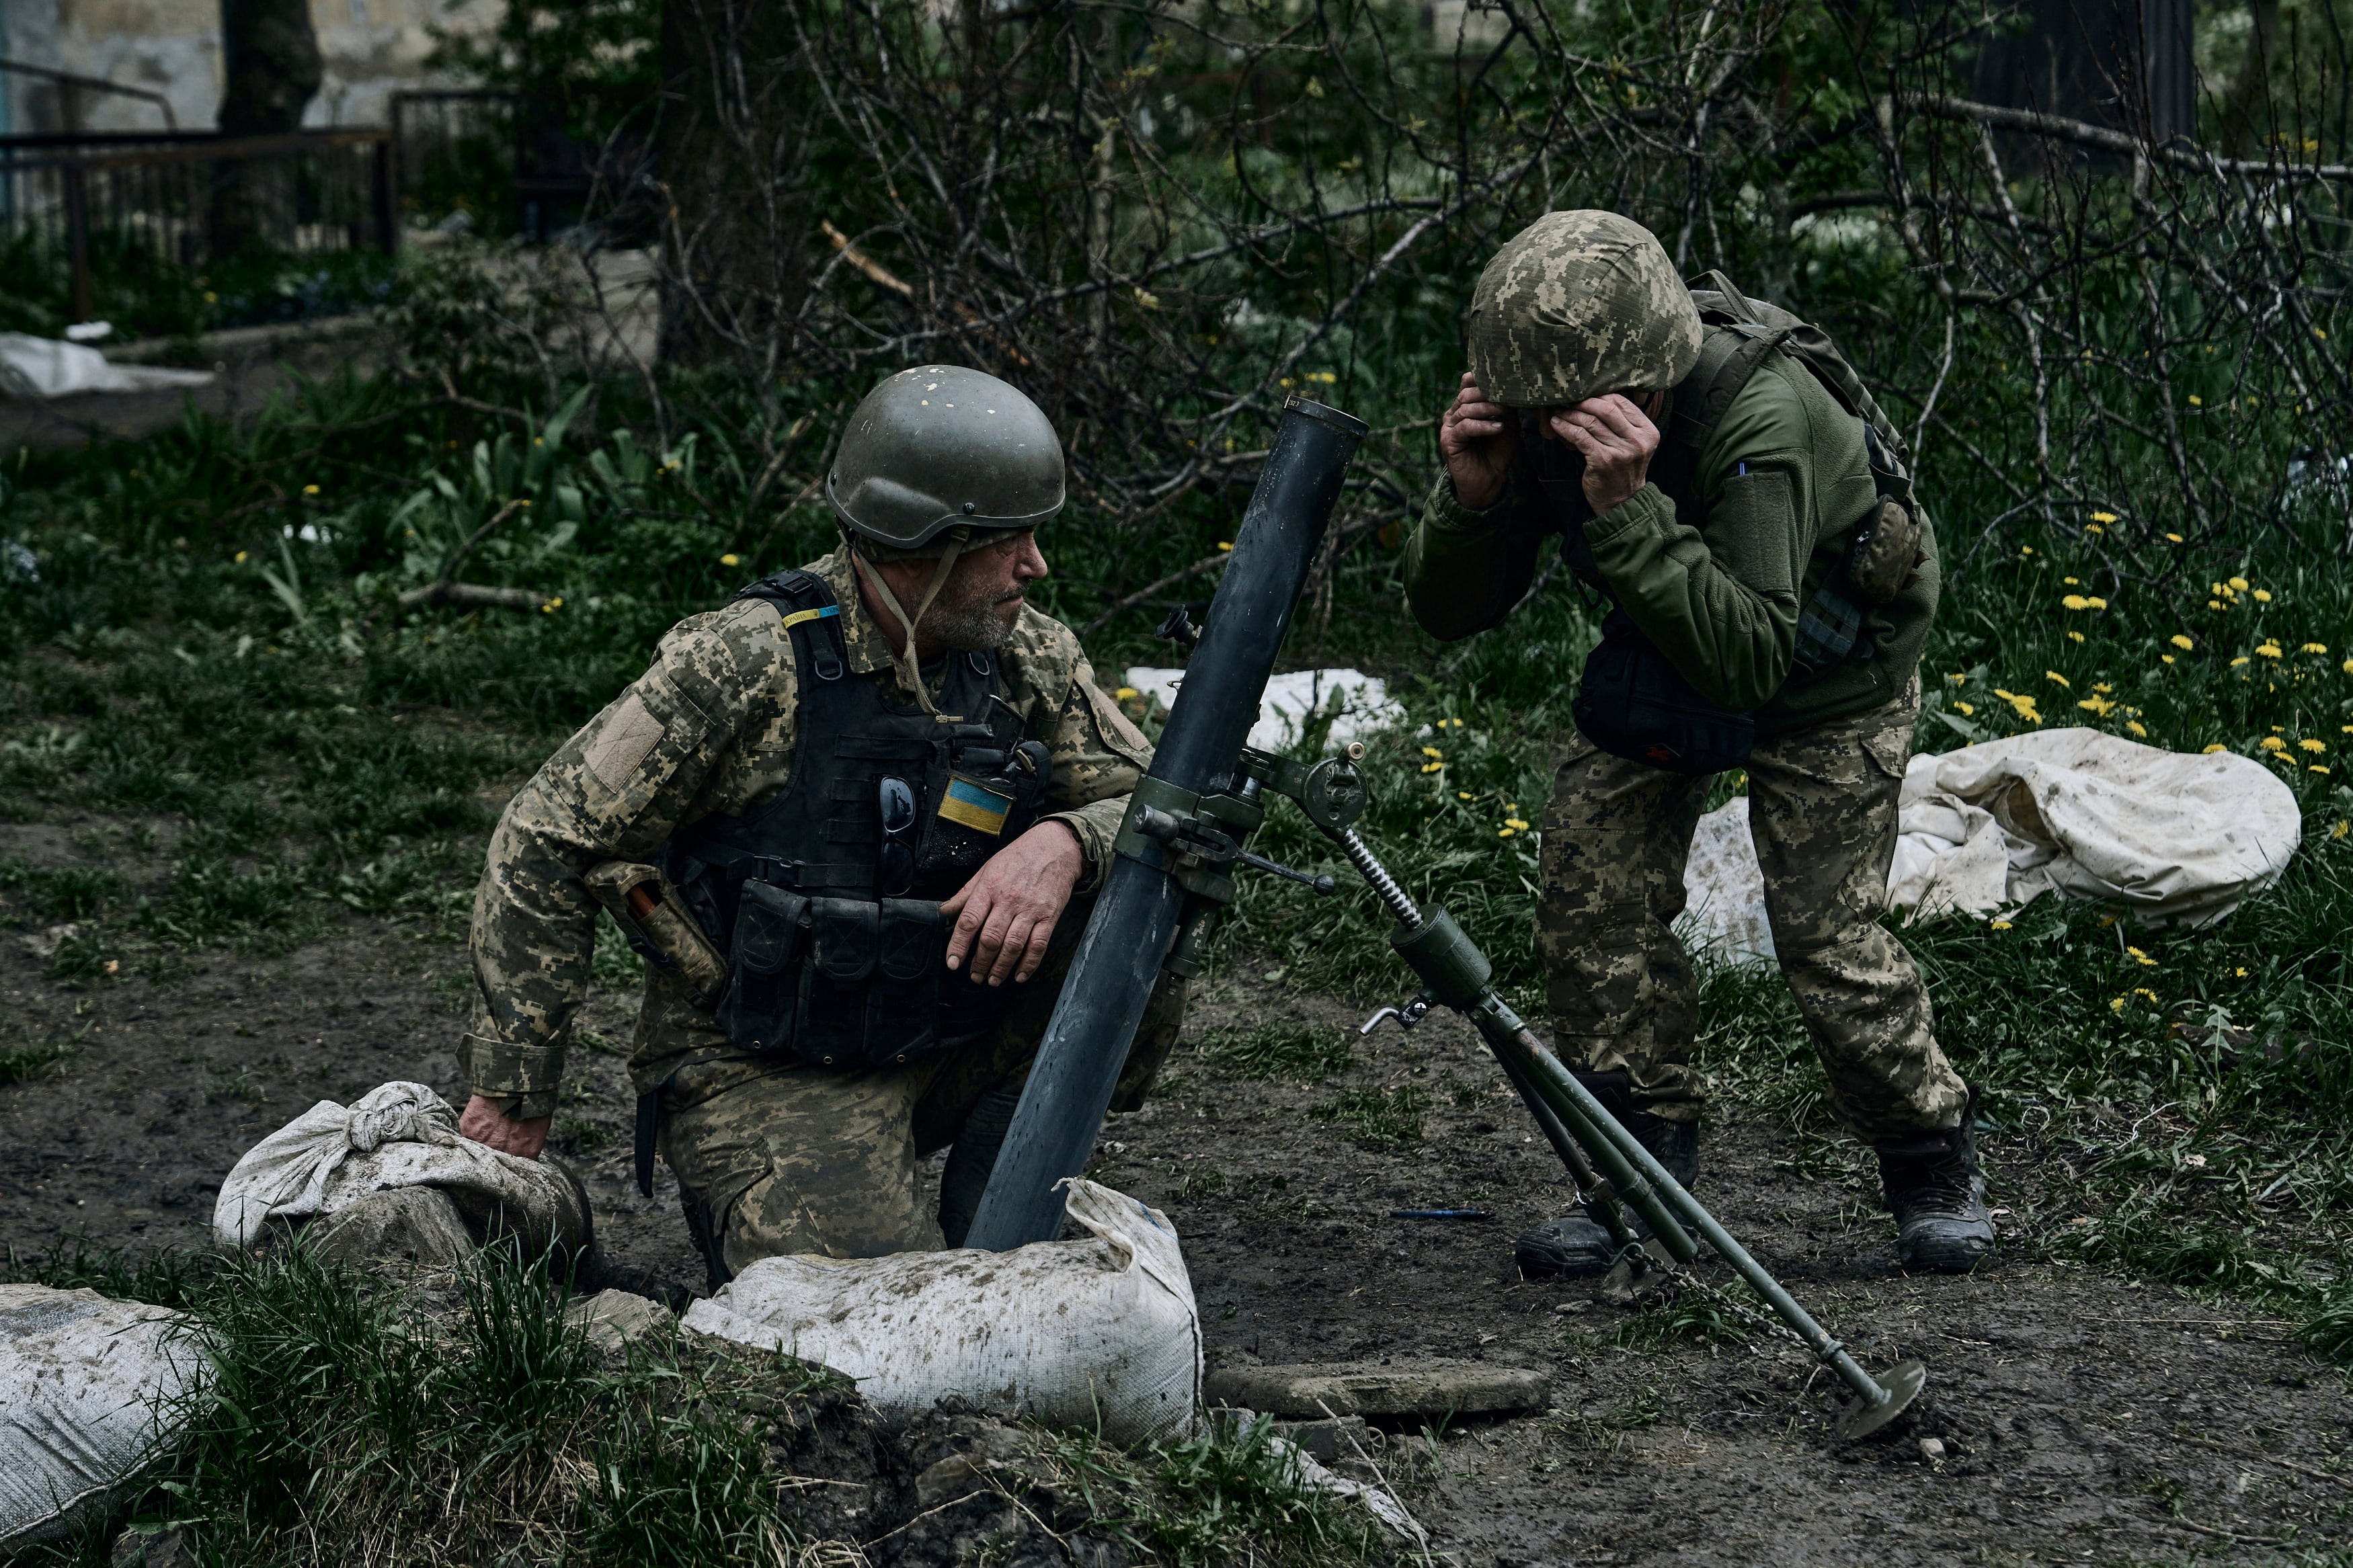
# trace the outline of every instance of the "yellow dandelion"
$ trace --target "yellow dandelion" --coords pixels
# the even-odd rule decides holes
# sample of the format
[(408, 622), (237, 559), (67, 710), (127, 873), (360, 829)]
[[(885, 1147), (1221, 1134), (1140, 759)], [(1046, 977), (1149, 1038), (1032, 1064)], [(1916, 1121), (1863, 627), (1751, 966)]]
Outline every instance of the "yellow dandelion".
[(2113, 682), (2100, 682), (2094, 684), (2093, 689), (2099, 693), (2110, 693), (2114, 691)]
[(2275, 643), (2267, 641), (2259, 645), (2254, 651), (2256, 655), (2272, 659), (2277, 659), (2283, 657), (2284, 650)]
[(2230, 667), (2235, 668), (2247, 665), (2251, 661), (2247, 656), (2239, 656), (2230, 661)]
[(2161, 662), (2168, 666), (2172, 665), (2176, 662), (2173, 655), (2160, 655)]
[(316, 483), (305, 484), (302, 488), (302, 493), (306, 496), (317, 496), (320, 492), (320, 488)]
[(1421, 754), (1429, 758), (1437, 759), (1441, 758), (1443, 754), (1440, 749), (1430, 746), (1420, 747)]
[(2125, 952), (2141, 966), (2156, 967), (2158, 962), (2136, 946), (2127, 946)]
[(2347, 837), (2349, 832), (2353, 832), (2353, 819), (2341, 819), (2331, 828), (2330, 837), (2333, 840), (2341, 840)]
[(2232, 592), (2242, 593), (2247, 591), (2250, 585), (2249, 582), (2244, 577), (2234, 576), (2227, 581), (2227, 585)]
[(2065, 634), (2070, 640), (2078, 643), (2084, 643), (2087, 639), (2083, 632), (2071, 630)]
[(1424, 774), (1433, 773), (1442, 771), (1443, 763), (1439, 762), (1432, 762), (1422, 766), (1419, 771)]
[(1516, 817), (1510, 817), (1505, 819), (1504, 826), (1514, 831), (1525, 831), (1531, 825), (1525, 820)]
[(2112, 700), (2096, 695), (2081, 700), (2077, 704), (2079, 709), (2091, 711), (2101, 717), (2105, 717), (2116, 706)]
[(2220, 611), (2224, 607), (2218, 600), (2210, 599), (2207, 603), (2207, 606), (2210, 610)]
[(2079, 580), (2073, 576), (2067, 576), (2063, 579), (2063, 583), (2067, 585), (2078, 585)]
[(2185, 635), (2176, 634), (2169, 640), (2171, 645), (2185, 651), (2192, 651), (2195, 646), (2193, 640)]
[(2308, 772), (2327, 776), (2331, 773), (2330, 768), (2325, 765), (2310, 764), (2307, 768)]
[(1140, 694), (1138, 689), (1129, 686), (1123, 686), (1115, 690), (1113, 694), (1116, 700), (1123, 701), (1135, 700)]
[(2300, 646), (2299, 651), (2307, 654), (2326, 655), (2329, 650), (2327, 645), (2317, 642), (2307, 642)]
[(2353, 658), (2348, 658), (2340, 664), (2341, 672), (2353, 677)]
[(2211, 754), (2226, 752), (2228, 748), (2222, 743), (2218, 742), (2210, 744), (2202, 748), (2202, 754)]
[(1230, 552), (1233, 548), (1232, 542), (1218, 542), (1217, 548), (1221, 552)]
[(233, 559), (235, 563), (242, 563), (248, 560), (248, 552), (241, 550), (236, 552)]
[(1957, 684), (1965, 685), (1968, 678), (1966, 673), (1955, 673), (1947, 675), (1947, 679)]
[(2110, 1005), (2113, 1012), (2119, 1014), (2125, 1009), (2128, 999), (2126, 995), (2119, 995), (2113, 1000)]
[(2118, 514), (2105, 510), (2095, 510), (2090, 514), (2091, 521), (2100, 524), (2113, 523), (2119, 521)]
[(740, 558), (736, 553), (730, 552), (722, 554), (719, 558), (720, 563), (727, 567), (733, 568), (740, 565)]
[(2067, 679), (2058, 672), (2052, 670), (2046, 670), (2046, 679), (2064, 688), (2072, 689), (2072, 684)]
[(2105, 531), (2098, 523), (2087, 523), (2084, 528), (2084, 531), (2093, 534), (2104, 534)]
[(1465, 791), (1458, 791), (1458, 798), (1466, 801), (1475, 798), (1471, 792)]
[(2167, 532), (2164, 537), (2169, 542), (2177, 544), (2184, 542), (2184, 539), (2182, 535), (2173, 532)]
[(1509, 826), (1505, 826), (1498, 830), (1498, 837), (1506, 838), (1514, 836), (1516, 830)]
[(2307, 738), (2296, 742), (2298, 749), (2312, 754), (2320, 754), (2327, 750), (2327, 743), (2316, 739)]
[(2202, 398), (2196, 395), (2191, 395), (2189, 398), (2189, 405), (2194, 407), (2202, 406)]
[(2091, 601), (2082, 595), (2070, 594), (2063, 596), (2062, 600), (2063, 606), (2069, 611), (2081, 611), (2091, 607)]
[(2266, 735), (2258, 743), (2259, 749), (2268, 752), (2281, 752), (2286, 749), (2286, 742), (2277, 735)]
[(1954, 708), (1965, 717), (1973, 716), (1976, 710), (1973, 705), (1964, 701), (1957, 701), (1954, 703)]
[(2105, 610), (2107, 606), (2107, 603), (2104, 597), (2096, 595), (2091, 595), (2086, 597), (2088, 605), (2092, 610)]
[(2146, 739), (2148, 733), (2146, 728), (2137, 721), (2127, 720), (2126, 724), (2127, 730), (2137, 737)]
[(2268, 603), (2272, 601), (2273, 596), (2270, 591), (2265, 589), (2256, 589), (2253, 591), (2252, 596), (2259, 603)]
[(1995, 920), (1990, 922), (1989, 929), (1994, 931), (2000, 931), (2013, 929), (2013, 922), (2007, 920)]

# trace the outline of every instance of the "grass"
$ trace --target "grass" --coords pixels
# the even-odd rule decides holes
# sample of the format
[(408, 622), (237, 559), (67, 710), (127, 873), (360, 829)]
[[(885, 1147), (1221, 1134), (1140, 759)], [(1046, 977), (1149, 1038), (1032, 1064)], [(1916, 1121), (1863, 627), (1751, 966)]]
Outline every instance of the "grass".
[[(788, 1459), (805, 1436), (856, 1452), (849, 1384), (829, 1372), (768, 1352), (712, 1351), (657, 1337), (621, 1357), (599, 1355), (565, 1316), (565, 1282), (508, 1247), (482, 1251), (448, 1289), (396, 1290), (295, 1249), (275, 1257), (129, 1257), (62, 1243), (37, 1258), (10, 1258), (4, 1276), (181, 1309), (212, 1370), (208, 1383), (169, 1413), (185, 1428), (133, 1509), (135, 1530), (181, 1530), (198, 1563), (255, 1565), (322, 1562), (687, 1564), (856, 1560), (854, 1550), (816, 1540), (799, 1509)], [(1045, 1473), (1082, 1507), (1083, 1528), (1175, 1568), (1387, 1561), (1369, 1515), (1306, 1487), (1264, 1422), (1124, 1454), (1082, 1432), (1030, 1433)], [(18, 1559), (58, 1568), (107, 1563), (114, 1525)]]
[(1208, 1031), (1199, 1040), (1196, 1048), (1204, 1060), (1224, 1075), (1250, 1079), (1289, 1079), (1303, 1082), (1318, 1082), (1347, 1068), (1354, 1061), (1351, 1044), (1345, 1032), (1288, 1023), (1274, 1023), (1248, 1027), (1231, 1026)]
[(1388, 1089), (1345, 1090), (1307, 1110), (1311, 1119), (1336, 1123), (1351, 1139), (1370, 1149), (1392, 1150), (1408, 1148), (1423, 1141), (1423, 1117), (1432, 1104), (1431, 1092), (1419, 1084), (1406, 1083)]

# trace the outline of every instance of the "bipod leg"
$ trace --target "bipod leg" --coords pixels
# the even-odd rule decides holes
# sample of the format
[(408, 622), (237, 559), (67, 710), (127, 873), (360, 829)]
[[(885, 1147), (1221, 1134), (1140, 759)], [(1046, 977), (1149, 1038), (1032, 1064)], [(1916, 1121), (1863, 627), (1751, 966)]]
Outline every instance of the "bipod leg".
[(1577, 1190), (1582, 1205), (1608, 1233), (1621, 1256), (1629, 1249), (1640, 1250), (1640, 1241), (1624, 1219), (1613, 1193), (1550, 1104), (1544, 1098), (1524, 1065), (1512, 1055), (1498, 1052), (1495, 1058), (1545, 1137), (1565, 1166)]
[(1491, 1040), (1507, 1027), (1524, 1062), (1572, 1129), (1580, 1118), (1609, 1142), (1621, 1159), (1638, 1169), (1653, 1194), (1672, 1207), (1726, 1261), (1793, 1333), (1858, 1396), (1840, 1415), (1835, 1428), (1841, 1438), (1855, 1439), (1879, 1430), (1912, 1404), (1926, 1383), (1925, 1366), (1916, 1360), (1898, 1363), (1883, 1383), (1868, 1373), (1714, 1217), (1659, 1163), (1525, 1026), (1509, 1007), (1490, 992), (1480, 1006), (1501, 1028), (1482, 1028)]

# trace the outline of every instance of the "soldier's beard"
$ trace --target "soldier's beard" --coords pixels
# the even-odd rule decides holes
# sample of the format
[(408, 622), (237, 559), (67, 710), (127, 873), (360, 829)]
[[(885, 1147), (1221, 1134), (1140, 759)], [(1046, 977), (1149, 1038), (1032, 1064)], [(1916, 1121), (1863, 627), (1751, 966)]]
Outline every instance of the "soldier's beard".
[(928, 638), (947, 648), (959, 651), (987, 651), (1001, 647), (1008, 639), (1027, 594), (1022, 589), (1002, 594), (985, 584), (976, 584), (959, 596), (953, 583), (923, 616), (919, 630)]

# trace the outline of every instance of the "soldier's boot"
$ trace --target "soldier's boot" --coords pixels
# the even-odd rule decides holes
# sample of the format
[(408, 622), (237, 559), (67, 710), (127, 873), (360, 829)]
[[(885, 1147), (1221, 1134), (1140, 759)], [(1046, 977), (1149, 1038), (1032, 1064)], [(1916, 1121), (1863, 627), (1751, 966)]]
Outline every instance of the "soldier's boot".
[[(1514, 1258), (1525, 1277), (1588, 1277), (1607, 1273), (1618, 1252), (1607, 1230), (1581, 1209), (1524, 1232), (1514, 1242)], [(1599, 1073), (1579, 1070), (1576, 1078), (1687, 1191), (1697, 1173), (1697, 1122), (1672, 1122), (1633, 1106), (1628, 1075), (1622, 1071)], [(1640, 1215), (1628, 1207), (1624, 1210), (1637, 1237), (1648, 1240), (1652, 1233)]]
[(1984, 1202), (1984, 1181), (1976, 1146), (1973, 1094), (1957, 1129), (1875, 1143), (1884, 1193), (1899, 1227), (1898, 1259), (1905, 1268), (1968, 1273), (1995, 1247), (1995, 1226)]

